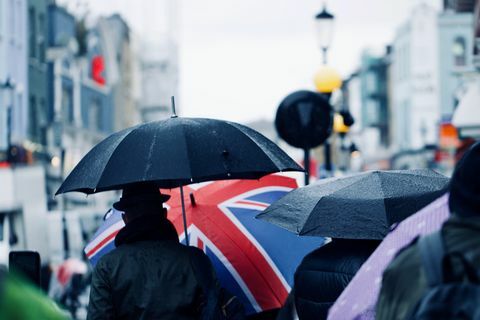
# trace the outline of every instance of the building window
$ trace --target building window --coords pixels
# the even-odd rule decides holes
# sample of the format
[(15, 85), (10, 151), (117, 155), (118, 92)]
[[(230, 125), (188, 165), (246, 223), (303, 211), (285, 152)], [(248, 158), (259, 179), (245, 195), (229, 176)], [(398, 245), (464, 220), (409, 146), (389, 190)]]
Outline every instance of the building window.
[(47, 129), (48, 125), (47, 120), (47, 113), (46, 102), (44, 98), (40, 98), (39, 109), (37, 113), (38, 124), (39, 128), (39, 141), (42, 145), (46, 145), (47, 143)]
[(29, 131), (31, 139), (35, 142), (38, 142), (38, 122), (37, 107), (36, 100), (35, 96), (31, 95), (29, 101)]
[(45, 62), (45, 56), (46, 52), (45, 41), (46, 28), (45, 21), (45, 14), (41, 13), (38, 18), (38, 24), (39, 24), (37, 32), (38, 32), (38, 41), (39, 59), (41, 62)]
[(21, 23), (25, 21), (22, 18), (22, 12), (24, 12), (23, 10), (24, 8), (26, 13), (26, 8), (22, 6), (22, 2), (17, 0), (16, 5), (16, 12), (17, 16), (16, 21), (17, 27), (16, 25), (17, 39), (17, 45), (24, 46), (26, 46), (25, 45), (24, 41), (26, 40), (26, 36), (24, 27)]
[(89, 115), (88, 128), (97, 131), (101, 131), (102, 124), (101, 109), (101, 104), (98, 98), (92, 98), (91, 101), (89, 111)]
[(63, 87), (62, 92), (62, 100), (63, 120), (65, 124), (72, 124), (73, 122), (73, 115), (74, 117), (73, 108), (73, 102), (72, 91), (71, 89), (67, 87)]
[(455, 38), (452, 49), (454, 58), (454, 65), (457, 66), (465, 66), (466, 64), (466, 42), (464, 37), (459, 36)]
[(15, 28), (16, 10), (14, 0), (10, 0), (9, 3), (10, 9), (11, 11), (9, 19), (9, 30), (12, 43), (16, 34)]
[(33, 58), (36, 57), (36, 31), (37, 33), (36, 27), (35, 10), (32, 6), (31, 8), (30, 6), (28, 14), (29, 26), (29, 56)]

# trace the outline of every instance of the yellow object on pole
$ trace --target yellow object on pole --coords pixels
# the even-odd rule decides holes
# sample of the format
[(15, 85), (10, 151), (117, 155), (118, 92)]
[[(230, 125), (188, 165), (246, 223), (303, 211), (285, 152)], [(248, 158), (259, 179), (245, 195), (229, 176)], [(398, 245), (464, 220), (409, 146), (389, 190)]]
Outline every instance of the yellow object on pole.
[(335, 113), (334, 115), (334, 119), (333, 128), (334, 132), (339, 133), (348, 133), (349, 131), (349, 127), (344, 124), (344, 121), (343, 116), (338, 113)]
[(317, 71), (314, 77), (314, 83), (316, 88), (318, 92), (323, 93), (331, 93), (342, 86), (342, 80), (340, 75), (334, 68), (324, 65)]

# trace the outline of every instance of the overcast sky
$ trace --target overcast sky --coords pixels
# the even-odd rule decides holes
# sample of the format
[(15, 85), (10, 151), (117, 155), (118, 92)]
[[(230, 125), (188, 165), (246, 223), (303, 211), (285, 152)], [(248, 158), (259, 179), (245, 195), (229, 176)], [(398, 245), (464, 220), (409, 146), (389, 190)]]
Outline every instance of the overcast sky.
[[(279, 102), (290, 92), (300, 89), (313, 89), (312, 79), (321, 62), (320, 51), (317, 47), (313, 16), (320, 11), (323, 1), (315, 0), (97, 0), (86, 0), (94, 13), (101, 14), (120, 12), (139, 36), (153, 38), (160, 36), (172, 24), (179, 45), (180, 95), (177, 99), (182, 115), (219, 118), (242, 122), (246, 122), (262, 118), (273, 119)], [(327, 0), (327, 9), (335, 15), (335, 32), (331, 49), (329, 53), (329, 64), (346, 77), (357, 67), (362, 49), (371, 48), (380, 51), (392, 40), (396, 29), (408, 16), (413, 6), (423, 0)], [(177, 3), (177, 19), (169, 22), (168, 9), (173, 3)], [(430, 4), (439, 8), (440, 0), (424, 0)], [(72, 4), (79, 0), (65, 0)]]

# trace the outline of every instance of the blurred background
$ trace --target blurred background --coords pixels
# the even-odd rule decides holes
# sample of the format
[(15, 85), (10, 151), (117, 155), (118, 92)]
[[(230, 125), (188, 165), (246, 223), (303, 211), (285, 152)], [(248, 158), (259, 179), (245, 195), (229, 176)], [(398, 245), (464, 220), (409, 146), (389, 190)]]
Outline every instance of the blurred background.
[[(40, 252), (43, 264), (56, 265), (70, 257), (83, 258), (83, 247), (118, 194), (111, 192), (88, 197), (77, 193), (53, 197), (62, 180), (90, 149), (109, 134), (142, 122), (163, 119), (171, 115), (170, 96), (176, 96), (177, 111), (181, 116), (219, 118), (243, 123), (259, 131), (277, 143), (300, 163), (304, 152), (292, 147), (280, 139), (274, 125), (276, 111), (282, 99), (293, 91), (305, 89), (328, 94), (335, 113), (327, 154), (323, 145), (313, 149), (309, 168), (313, 178), (376, 169), (432, 168), (448, 175), (452, 171), (455, 161), (467, 146), (480, 137), (480, 1), (472, 0), (337, 0), (333, 1), (305, 0), (231, 0), (1, 0), (0, 5), (0, 264), (6, 264), (10, 250), (32, 249)], [(329, 167), (325, 167), (326, 156), (331, 158)], [(320, 32), (316, 30), (318, 24), (324, 24)]]

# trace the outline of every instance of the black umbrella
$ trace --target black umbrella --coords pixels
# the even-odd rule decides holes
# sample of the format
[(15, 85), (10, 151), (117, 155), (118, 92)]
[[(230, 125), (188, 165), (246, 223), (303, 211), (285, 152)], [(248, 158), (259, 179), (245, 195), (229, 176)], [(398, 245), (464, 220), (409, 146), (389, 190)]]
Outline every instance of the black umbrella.
[(79, 162), (60, 187), (56, 194), (78, 191), (88, 194), (104, 191), (122, 189), (126, 186), (141, 182), (154, 182), (161, 188), (171, 188), (204, 181), (228, 179), (257, 179), (269, 173), (285, 171), (304, 171), (301, 167), (276, 145), (258, 132), (245, 126), (231, 122), (211, 119), (193, 118), (182, 118), (174, 116), (166, 120), (148, 123), (133, 127), (111, 135), (97, 145)]
[(270, 222), (300, 235), (319, 236), (349, 239), (383, 239), (393, 224), (401, 221), (416, 212), (441, 195), (446, 192), (449, 182), (448, 178), (431, 170), (372, 171), (339, 178), (333, 178), (322, 180), (314, 184), (294, 190), (273, 204), (263, 212), (256, 217)]

